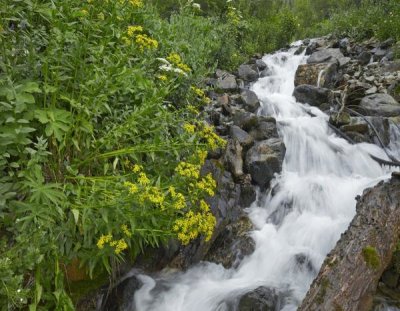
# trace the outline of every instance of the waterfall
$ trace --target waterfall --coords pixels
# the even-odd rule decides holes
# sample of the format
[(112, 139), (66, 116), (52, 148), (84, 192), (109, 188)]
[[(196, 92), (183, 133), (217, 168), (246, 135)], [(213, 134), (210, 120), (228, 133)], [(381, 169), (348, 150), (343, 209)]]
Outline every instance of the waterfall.
[(297, 103), (292, 96), (295, 72), (298, 66), (306, 61), (306, 55), (295, 55), (296, 47), (292, 47), (289, 51), (266, 55), (263, 60), (271, 70), (271, 75), (258, 80), (252, 87), (263, 104), (258, 113), (275, 117), (278, 123), (279, 133), (285, 143), (286, 151), (282, 173), (276, 177), (271, 186), (275, 190), (249, 208), (249, 215), (256, 228), (251, 234), (256, 244), (254, 253), (243, 259), (238, 268), (226, 269), (214, 263), (203, 263), (193, 267), (185, 272), (165, 273), (155, 278), (143, 275), (138, 276), (144, 285), (131, 297), (137, 311), (226, 311), (236, 310), (235, 303), (242, 294), (262, 286), (274, 289), (280, 296), (279, 310), (295, 310), (305, 295), (313, 279), (316, 275), (327, 253), (332, 249), (355, 215), (356, 195), (361, 194), (363, 190), (390, 176), (390, 169), (382, 167), (372, 160), (368, 152), (386, 160), (386, 154), (377, 146), (369, 144), (351, 145), (331, 132), (327, 125), (328, 116), (316, 108)]

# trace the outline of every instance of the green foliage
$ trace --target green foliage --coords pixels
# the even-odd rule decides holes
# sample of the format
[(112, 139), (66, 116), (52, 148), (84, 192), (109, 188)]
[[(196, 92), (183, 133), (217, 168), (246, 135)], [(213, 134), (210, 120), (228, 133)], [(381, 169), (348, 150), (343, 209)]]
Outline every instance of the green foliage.
[[(149, 245), (156, 246), (176, 237), (185, 243), (201, 235), (208, 239), (212, 233), (215, 221), (204, 199), (216, 190), (212, 180), (197, 173), (208, 150), (224, 144), (209, 128), (199, 121), (199, 113), (207, 102), (201, 90), (195, 87), (215, 66), (214, 56), (220, 51), (223, 32), (215, 20), (200, 16), (191, 6), (185, 6), (166, 20), (161, 18), (153, 7), (137, 0), (99, 1), (62, 1), (0, 0), (0, 280), (0, 309), (71, 310), (74, 304), (69, 297), (70, 267), (77, 264), (86, 277), (95, 277), (105, 271), (111, 272), (121, 260), (132, 260)], [(177, 169), (180, 163), (187, 163), (197, 168), (195, 176), (182, 176)], [(137, 186), (141, 192), (132, 191)], [(141, 166), (140, 172), (133, 168)]]
[(380, 264), (380, 259), (379, 255), (377, 251), (374, 247), (370, 246), (366, 246), (368, 247), (363, 248), (362, 253), (364, 259), (367, 265), (368, 266), (373, 269), (375, 269), (379, 268)]

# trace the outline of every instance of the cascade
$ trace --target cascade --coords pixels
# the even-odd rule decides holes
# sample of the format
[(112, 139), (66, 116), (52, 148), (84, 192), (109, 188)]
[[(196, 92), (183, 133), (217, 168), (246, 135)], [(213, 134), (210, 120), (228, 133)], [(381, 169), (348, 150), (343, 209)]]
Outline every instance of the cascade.
[[(372, 154), (383, 159), (389, 159), (384, 151), (377, 146), (364, 143), (352, 145), (335, 135), (327, 126), (328, 116), (317, 108), (297, 103), (292, 96), (295, 72), (299, 64), (305, 63), (307, 57), (303, 55), (295, 55), (296, 46), (288, 50), (265, 56), (263, 60), (271, 71), (269, 76), (259, 79), (252, 87), (262, 103), (258, 113), (275, 117), (278, 123), (279, 133), (285, 143), (286, 151), (282, 172), (273, 181), (271, 187), (274, 191), (266, 194), (249, 209), (249, 215), (257, 229), (250, 233), (256, 244), (254, 253), (244, 258), (238, 267), (227, 270), (220, 265), (205, 262), (195, 266), (184, 272), (165, 272), (153, 278), (145, 275), (138, 276), (144, 285), (132, 296), (133, 310), (144, 311), (226, 311), (236, 310), (238, 297), (261, 286), (271, 288), (280, 298), (277, 308), (281, 310), (295, 310), (305, 295), (313, 279), (316, 275), (326, 255), (333, 247), (355, 214), (355, 197), (365, 189), (390, 176), (390, 169), (382, 167), (368, 155)], [(393, 153), (397, 153), (398, 145), (389, 146)], [(399, 135), (393, 127), (390, 135)]]

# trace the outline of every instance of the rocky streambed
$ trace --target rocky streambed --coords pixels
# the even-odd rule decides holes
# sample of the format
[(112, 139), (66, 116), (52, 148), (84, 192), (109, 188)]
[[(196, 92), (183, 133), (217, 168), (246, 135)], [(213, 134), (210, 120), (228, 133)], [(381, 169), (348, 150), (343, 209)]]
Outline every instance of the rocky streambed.
[[(202, 171), (205, 175), (210, 171), (216, 180), (218, 191), (215, 197), (209, 199), (210, 206), (217, 219), (217, 225), (212, 239), (207, 242), (200, 238), (185, 247), (174, 241), (170, 241), (169, 245), (158, 249), (150, 249), (133, 264), (122, 268), (120, 281), (110, 290), (106, 289), (96, 296), (99, 310), (136, 310), (134, 296), (139, 289), (150, 285), (151, 281), (139, 276), (144, 274), (157, 277), (160, 271), (184, 271), (204, 261), (220, 264), (227, 271), (243, 271), (243, 260), (256, 251), (258, 242), (249, 233), (258, 228), (254, 217), (250, 220), (246, 208), (252, 205), (261, 206), (266, 202), (273, 203), (271, 198), (281, 196), (280, 191), (285, 186), (276, 183), (275, 178), (285, 166), (287, 171), (297, 159), (285, 160), (286, 149), (294, 150), (291, 141), (286, 138), (290, 145), (285, 147), (281, 125), (291, 120), (281, 120), (282, 113), (275, 107), (274, 113), (269, 113), (268, 98), (260, 98), (253, 84), (263, 79), (274, 86), (280, 84), (273, 81), (276, 74), (273, 61), (269, 66), (260, 55), (255, 55), (248, 63), (241, 65), (235, 73), (217, 70), (215, 76), (206, 80), (210, 88), (209, 96), (213, 103), (207, 108), (207, 122), (215, 126), (216, 132), (228, 141), (226, 149), (210, 153)], [(305, 41), (297, 46), (294, 55), (310, 54), (305, 63), (301, 61), (295, 72), (293, 97), (299, 102), (304, 104), (312, 122), (315, 113), (314, 106), (328, 114), (329, 124), (351, 143), (359, 142), (376, 144), (383, 149), (377, 154), (368, 147), (368, 152), (392, 162), (398, 159), (400, 143), (398, 139), (400, 120), (399, 90), (400, 62), (395, 60), (396, 44), (392, 41), (379, 42), (372, 40), (362, 43), (353, 42), (347, 38), (339, 39), (326, 37), (314, 40)], [(259, 282), (259, 286), (255, 285), (239, 287), (219, 304), (219, 310), (279, 310), (285, 307), (298, 305), (300, 301), (293, 300), (290, 287), (285, 290)], [(391, 298), (398, 288), (399, 278), (395, 261), (389, 264), (393, 247), (389, 248), (384, 267), (374, 274), (375, 286), (381, 279), (383, 288), (390, 288)], [(308, 251), (295, 251), (290, 260), (292, 268), (302, 271), (301, 275), (316, 275), (323, 259), (314, 258)], [(267, 222), (271, 222), (279, 231), (287, 214), (293, 211), (292, 203), (286, 199), (285, 203), (280, 202), (275, 210), (270, 211)], [(168, 284), (160, 280), (151, 292), (159, 292)], [(285, 63), (285, 52), (275, 61)], [(354, 162), (343, 160), (347, 166)], [(380, 277), (387, 265), (389, 269)], [(388, 301), (387, 293), (383, 301)], [(296, 110), (293, 115), (301, 114)]]

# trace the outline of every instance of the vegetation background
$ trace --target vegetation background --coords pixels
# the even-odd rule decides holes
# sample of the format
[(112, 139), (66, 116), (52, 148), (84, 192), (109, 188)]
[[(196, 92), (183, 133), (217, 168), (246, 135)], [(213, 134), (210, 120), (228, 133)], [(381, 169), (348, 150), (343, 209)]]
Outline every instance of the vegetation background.
[(283, 47), (293, 40), (330, 34), (362, 40), (374, 36), (380, 39), (393, 38), (400, 41), (400, 2), (396, 0), (373, 1), (369, 0), (205, 0), (199, 1), (147, 0), (0, 0), (0, 310), (73, 310), (75, 302), (85, 291), (77, 280), (84, 281), (86, 291), (114, 273), (120, 261), (131, 261), (149, 246), (156, 246), (174, 237), (185, 244), (198, 237), (210, 238), (215, 222), (205, 198), (214, 194), (216, 185), (211, 176), (200, 176), (200, 168), (209, 150), (224, 146), (224, 141), (215, 135), (212, 128), (200, 121), (203, 110), (208, 101), (201, 81), (217, 67), (232, 70), (254, 53), (266, 53)]

